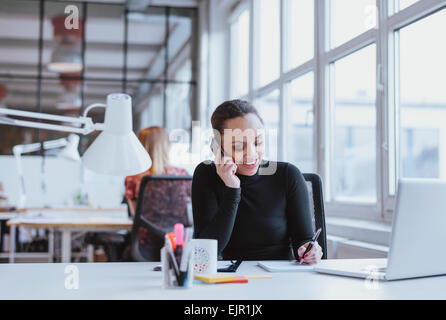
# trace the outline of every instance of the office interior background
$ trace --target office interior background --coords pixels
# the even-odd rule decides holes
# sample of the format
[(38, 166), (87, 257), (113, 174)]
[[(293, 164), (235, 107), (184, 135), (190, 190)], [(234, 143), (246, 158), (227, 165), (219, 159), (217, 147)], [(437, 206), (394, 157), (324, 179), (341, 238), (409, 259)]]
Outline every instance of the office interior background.
[[(317, 172), (323, 179), (327, 230), (330, 258), (387, 257), (397, 180), (401, 177), (446, 179), (446, 96), (445, 92), (446, 44), (442, 36), (446, 27), (446, 0), (94, 0), (90, 1), (0, 0), (0, 106), (8, 108), (78, 117), (91, 103), (104, 102), (108, 93), (119, 92), (131, 94), (133, 105), (133, 128), (135, 132), (150, 126), (159, 125), (168, 129), (172, 139), (171, 161), (176, 166), (183, 167), (191, 174), (198, 163), (210, 156), (208, 129), (212, 112), (222, 101), (239, 98), (249, 100), (258, 108), (268, 130), (267, 153), (269, 159), (292, 162), (303, 172)], [(81, 163), (59, 159), (56, 152), (37, 153), (22, 155), (22, 160), (28, 208), (61, 207), (123, 208), (124, 177), (102, 176), (83, 168)], [(0, 179), (4, 204), (15, 205), (18, 200), (20, 179), (12, 151), (13, 146), (66, 137), (64, 133), (0, 125)], [(49, 69), (52, 53), (60, 43), (54, 29), (60, 27), (54, 17), (66, 15), (66, 6), (75, 6), (79, 16), (79, 37), (71, 49), (83, 66), (77, 73), (57, 73)], [(96, 136), (92, 135), (80, 139), (79, 152), (83, 153)], [(103, 110), (91, 111), (95, 121), (103, 121)], [(3, 234), (3, 252), (8, 252), (8, 234)]]

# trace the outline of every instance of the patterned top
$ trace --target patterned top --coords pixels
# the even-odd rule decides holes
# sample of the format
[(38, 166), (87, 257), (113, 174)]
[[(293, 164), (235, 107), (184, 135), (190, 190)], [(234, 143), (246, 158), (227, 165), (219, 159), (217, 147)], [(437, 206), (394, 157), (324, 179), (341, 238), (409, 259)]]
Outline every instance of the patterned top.
[[(139, 193), (140, 184), (144, 176), (153, 174), (148, 170), (141, 174), (125, 177), (125, 196), (127, 200), (136, 200)], [(165, 175), (179, 175), (177, 176), (185, 175), (189, 175), (185, 169), (168, 166), (162, 174)]]

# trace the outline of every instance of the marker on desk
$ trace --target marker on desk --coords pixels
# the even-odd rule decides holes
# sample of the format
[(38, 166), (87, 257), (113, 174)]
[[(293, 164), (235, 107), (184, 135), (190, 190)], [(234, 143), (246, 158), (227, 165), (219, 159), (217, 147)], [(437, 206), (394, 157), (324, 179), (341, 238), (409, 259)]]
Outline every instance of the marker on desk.
[(181, 246), (183, 249), (184, 245), (184, 225), (180, 223), (176, 223), (174, 226), (174, 233), (177, 246)]
[(173, 250), (176, 250), (176, 241), (175, 236), (173, 232), (170, 232), (166, 234), (166, 235), (170, 241), (171, 245)]
[(314, 244), (314, 242), (316, 242), (320, 234), (321, 230), (321, 228), (319, 228), (316, 232), (311, 241), (307, 247), (305, 251), (299, 259), (299, 264), (302, 264), (304, 260), (304, 256), (311, 250)]
[(180, 223), (178, 223), (174, 225), (174, 233), (176, 245), (175, 252), (175, 256), (177, 260), (178, 265), (180, 265), (182, 259), (182, 255), (184, 244), (184, 238), (183, 240), (184, 234), (184, 225)]
[[(171, 261), (169, 262), (172, 264), (177, 281), (178, 283), (179, 281), (179, 270), (178, 265), (175, 258), (172, 243), (170, 238), (167, 233), (165, 237), (165, 246)], [(164, 272), (168, 272), (167, 270)]]

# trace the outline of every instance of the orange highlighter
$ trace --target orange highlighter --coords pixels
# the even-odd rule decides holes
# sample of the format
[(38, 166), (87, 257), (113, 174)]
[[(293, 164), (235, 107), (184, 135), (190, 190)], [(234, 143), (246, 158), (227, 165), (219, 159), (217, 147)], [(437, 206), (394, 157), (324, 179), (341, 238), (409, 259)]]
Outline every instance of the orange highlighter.
[(176, 247), (176, 242), (174, 233), (172, 232), (167, 233), (166, 235), (169, 239), (172, 245), (173, 250), (175, 251), (177, 246)]

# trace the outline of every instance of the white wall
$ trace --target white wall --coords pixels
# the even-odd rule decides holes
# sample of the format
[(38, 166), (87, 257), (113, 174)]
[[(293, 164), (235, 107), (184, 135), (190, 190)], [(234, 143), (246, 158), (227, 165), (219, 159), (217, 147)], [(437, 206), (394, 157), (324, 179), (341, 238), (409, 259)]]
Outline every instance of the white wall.
[[(68, 206), (72, 205), (75, 196), (81, 188), (81, 162), (72, 162), (68, 160), (51, 157), (45, 157), (44, 173), (42, 177), (42, 157), (38, 156), (22, 156), (22, 163), (24, 175), (27, 200), (26, 207), (38, 207), (47, 205), (52, 206)], [(100, 175), (94, 173), (85, 169), (83, 173), (84, 181), (83, 191), (87, 193), (90, 201), (94, 207), (112, 208), (119, 207), (123, 197), (124, 187), (124, 177), (115, 177)], [(11, 205), (16, 205), (19, 194), (19, 179), (15, 160), (13, 156), (0, 156), (0, 181), (3, 185), (5, 194), (8, 198)], [(43, 176), (47, 192), (43, 192), (41, 185)]]

